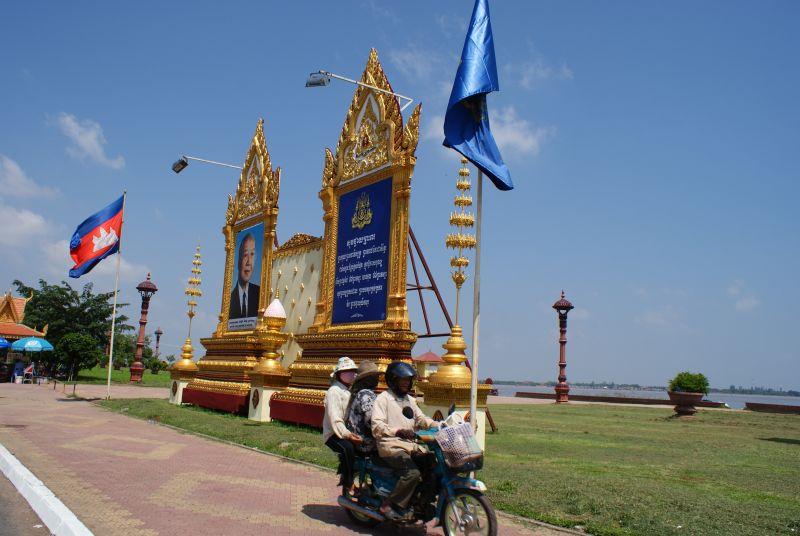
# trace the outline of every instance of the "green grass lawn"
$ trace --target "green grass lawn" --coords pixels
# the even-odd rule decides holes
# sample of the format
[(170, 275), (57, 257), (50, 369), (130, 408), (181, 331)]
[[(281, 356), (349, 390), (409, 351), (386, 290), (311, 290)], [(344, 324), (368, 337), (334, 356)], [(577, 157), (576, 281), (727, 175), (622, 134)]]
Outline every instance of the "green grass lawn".
[[(78, 374), (77, 383), (100, 384), (106, 384), (107, 380), (107, 368), (101, 368), (97, 366), (93, 368), (81, 370)], [(141, 384), (131, 384), (152, 387), (170, 387), (170, 376), (168, 371), (161, 371), (157, 374), (152, 374), (151, 371), (145, 369)], [(128, 369), (112, 370), (112, 383), (130, 384), (130, 372)]]
[[(594, 405), (547, 405), (492, 406), (492, 413), (501, 433), (487, 435), (487, 459), (479, 477), (487, 483), (491, 500), (500, 510), (565, 526), (581, 525), (596, 535), (635, 535), (800, 534), (800, 416), (726, 411), (701, 411), (692, 418), (674, 419), (667, 409)], [(141, 418), (155, 418), (163, 423), (329, 467), (335, 467), (335, 457), (322, 443), (317, 430), (274, 423), (256, 423), (243, 418), (190, 407), (175, 407), (162, 400), (106, 400), (100, 405)]]

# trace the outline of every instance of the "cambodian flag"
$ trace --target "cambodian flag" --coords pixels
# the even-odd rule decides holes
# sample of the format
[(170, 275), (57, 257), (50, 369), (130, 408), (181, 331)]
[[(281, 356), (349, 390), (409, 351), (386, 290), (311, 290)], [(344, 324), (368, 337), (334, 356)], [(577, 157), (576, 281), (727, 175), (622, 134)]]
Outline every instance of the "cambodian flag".
[(95, 265), (108, 256), (118, 252), (121, 235), (123, 218), (124, 195), (88, 218), (79, 225), (72, 237), (70, 244), (70, 254), (76, 265), (69, 272), (70, 277), (77, 278), (91, 271)]

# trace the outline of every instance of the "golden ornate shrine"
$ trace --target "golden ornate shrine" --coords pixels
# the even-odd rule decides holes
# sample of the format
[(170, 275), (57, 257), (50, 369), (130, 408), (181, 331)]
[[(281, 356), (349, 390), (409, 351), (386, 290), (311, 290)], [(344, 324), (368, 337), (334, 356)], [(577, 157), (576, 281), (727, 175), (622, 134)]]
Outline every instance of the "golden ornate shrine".
[[(306, 333), (295, 337), (303, 353), (289, 368), (291, 375), (289, 388), (272, 396), (271, 413), (274, 419), (316, 425), (321, 423), (323, 393), (330, 383), (330, 374), (338, 358), (346, 354), (358, 362), (364, 359), (374, 360), (382, 370), (393, 360), (410, 360), (410, 351), (418, 336), (410, 329), (406, 299), (406, 258), (408, 246), (409, 202), (419, 129), (421, 106), (416, 106), (405, 126), (397, 97), (358, 85), (347, 113), (335, 153), (326, 148), (320, 196), (323, 208), (324, 233), (322, 265), (314, 321)], [(371, 256), (370, 250), (385, 246), (388, 254), (385, 274), (379, 268), (368, 276), (386, 279), (381, 285), (362, 284), (359, 289), (339, 287), (349, 276), (340, 274), (343, 255)], [(391, 92), (391, 87), (379, 61), (376, 50), (372, 49), (360, 82)], [(360, 316), (368, 320), (342, 321), (342, 309), (371, 300), (383, 307), (382, 292), (375, 289), (378, 285), (385, 291), (385, 308), (380, 312), (373, 308), (371, 314), (351, 313), (352, 318)], [(371, 237), (377, 245), (342, 254), (343, 245), (338, 242), (347, 230), (355, 235), (348, 243)], [(352, 193), (353, 212), (340, 213), (340, 208), (349, 197)], [(372, 227), (379, 228), (382, 222), (389, 222), (384, 236), (379, 232), (365, 235)], [(380, 202), (383, 190), (390, 193), (384, 206)], [(356, 299), (341, 298), (355, 293)]]
[[(322, 239), (302, 234), (295, 235), (277, 250), (274, 246), (281, 169), (273, 170), (263, 134), (263, 120), (259, 122), (248, 151), (235, 195), (229, 197), (225, 226), (226, 262), (219, 323), (211, 338), (200, 339), (207, 353), (197, 364), (198, 372), (184, 375), (187, 382), (179, 401), (232, 412), (250, 413), (268, 402), (269, 411), (257, 416), (318, 426), (322, 422), (322, 398), (330, 383), (330, 374), (339, 356), (348, 355), (357, 361), (372, 359), (383, 369), (393, 360), (408, 360), (417, 336), (411, 329), (406, 302), (406, 253), (408, 249), (410, 191), (418, 139), (421, 106), (415, 108), (405, 124), (396, 96), (358, 85), (348, 111), (335, 152), (326, 148), (320, 193), (325, 231)], [(260, 362), (288, 368), (288, 384), (275, 385), (268, 400), (261, 400), (247, 410), (253, 391), (263, 387), (256, 365)], [(390, 93), (392, 89), (373, 48), (360, 81)], [(280, 300), (286, 316), (281, 349), (276, 349), (275, 327), (263, 316), (270, 299)], [(241, 259), (252, 257), (259, 267), (258, 304), (252, 301), (256, 268)]]
[[(234, 412), (246, 412), (250, 387), (248, 372), (268, 353), (274, 349), (263, 314), (270, 300), (270, 278), (280, 185), (280, 167), (273, 171), (263, 132), (263, 120), (259, 120), (251, 142), (234, 196), (229, 196), (225, 225), (222, 230), (225, 237), (226, 260), (221, 309), (217, 328), (210, 338), (200, 339), (207, 353), (197, 364), (199, 370), (183, 391), (182, 402)], [(256, 249), (259, 242), (262, 250), (250, 255), (249, 273), (254, 274), (258, 267), (259, 282), (246, 282), (246, 288), (258, 296), (257, 303), (252, 296), (247, 302), (253, 305), (246, 318), (232, 318), (232, 297), (237, 292), (234, 278), (237, 268), (235, 262), (250, 245)], [(241, 247), (237, 249), (237, 238), (242, 231), (246, 233)]]

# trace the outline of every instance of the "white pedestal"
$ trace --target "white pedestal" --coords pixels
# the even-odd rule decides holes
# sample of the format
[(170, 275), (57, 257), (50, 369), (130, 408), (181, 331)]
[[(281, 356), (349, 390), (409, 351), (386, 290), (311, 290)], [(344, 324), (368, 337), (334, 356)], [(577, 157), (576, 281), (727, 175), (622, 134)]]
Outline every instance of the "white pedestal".
[[(477, 408), (476, 421), (477, 427), (477, 431), (475, 432), (476, 438), (481, 449), (485, 451), (485, 444), (486, 426), (487, 422), (486, 417), (486, 408)], [(442, 419), (446, 418), (449, 407), (425, 404), (426, 413), (433, 418), (437, 410), (441, 413)], [(469, 412), (468, 408), (457, 408), (455, 413), (459, 414), (464, 418), (465, 422), (468, 422), (467, 415)]]
[(183, 391), (190, 381), (190, 378), (173, 378), (171, 382), (170, 389), (170, 394), (169, 401), (171, 404), (180, 405), (182, 404), (182, 397)]
[(280, 389), (262, 386), (252, 386), (250, 392), (248, 419), (261, 422), (271, 422), (269, 404), (271, 396), (275, 393), (280, 391)]

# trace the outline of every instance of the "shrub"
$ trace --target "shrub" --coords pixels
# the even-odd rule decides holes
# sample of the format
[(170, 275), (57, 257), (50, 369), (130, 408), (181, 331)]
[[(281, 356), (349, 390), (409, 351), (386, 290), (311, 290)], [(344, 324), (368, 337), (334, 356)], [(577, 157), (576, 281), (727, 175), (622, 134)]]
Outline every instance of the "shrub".
[(669, 383), (669, 390), (675, 392), (690, 392), (708, 394), (709, 390), (709, 383), (707, 377), (701, 373), (693, 373), (686, 371), (684, 371), (677, 374)]

